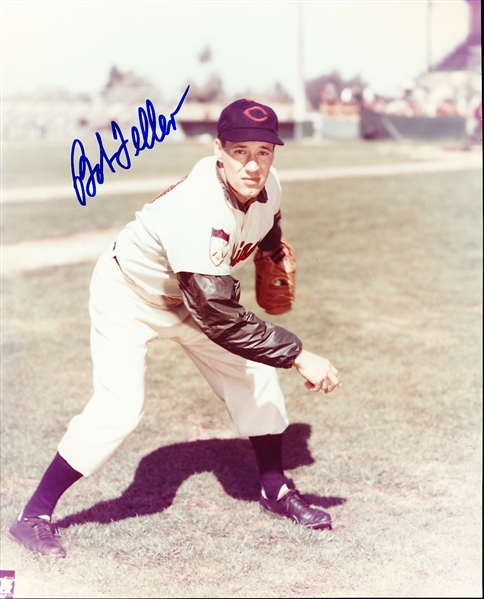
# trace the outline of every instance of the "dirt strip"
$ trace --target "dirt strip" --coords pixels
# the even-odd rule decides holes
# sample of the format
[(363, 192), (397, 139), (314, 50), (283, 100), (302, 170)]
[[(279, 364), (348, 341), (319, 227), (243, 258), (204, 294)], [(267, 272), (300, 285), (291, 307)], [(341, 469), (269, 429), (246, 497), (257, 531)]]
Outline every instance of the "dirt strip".
[(367, 176), (385, 176), (412, 173), (418, 173), (473, 169), (481, 167), (481, 156), (476, 154), (461, 154), (453, 155), (445, 160), (384, 164), (358, 165), (347, 167), (338, 167), (318, 169), (289, 169), (278, 172), (279, 178), (281, 182), (302, 180), (318, 180), (334, 178), (349, 178)]
[[(304, 180), (320, 180), (334, 178), (344, 178), (364, 176), (385, 176), (396, 174), (419, 172), (433, 172), (445, 170), (459, 170), (477, 168), (481, 166), (481, 153), (448, 152), (442, 154), (442, 158), (438, 160), (384, 164), (361, 165), (306, 169), (288, 169), (277, 171), (281, 182)], [(13, 203), (25, 201), (44, 201), (75, 197), (74, 188), (68, 185), (34, 187), (2, 190), (1, 203)], [(105, 181), (99, 192), (102, 196), (152, 192), (156, 193), (164, 189), (173, 183), (175, 178), (168, 176), (158, 178)]]
[(80, 233), (68, 236), (37, 240), (32, 240), (2, 245), (2, 276), (29, 271), (48, 266), (55, 266), (94, 261), (115, 241), (121, 227)]
[[(2, 245), (2, 276), (29, 271), (43, 267), (95, 261), (99, 256), (116, 238), (120, 228), (85, 232), (63, 237), (20, 242)], [(294, 169), (282, 170), (278, 172), (281, 181), (314, 180), (334, 178), (366, 176), (385, 176), (412, 173), (432, 172), (481, 168), (482, 154), (480, 152), (469, 154), (465, 153), (455, 154), (441, 160), (374, 165), (312, 169)], [(73, 188), (53, 187), (7, 190), (3, 192), (2, 202), (16, 202), (30, 200), (44, 201), (50, 199), (57, 199), (73, 193)], [(130, 193), (149, 191), (158, 191), (171, 184), (173, 178), (166, 177), (160, 178), (111, 184), (107, 189), (103, 189), (103, 195)]]

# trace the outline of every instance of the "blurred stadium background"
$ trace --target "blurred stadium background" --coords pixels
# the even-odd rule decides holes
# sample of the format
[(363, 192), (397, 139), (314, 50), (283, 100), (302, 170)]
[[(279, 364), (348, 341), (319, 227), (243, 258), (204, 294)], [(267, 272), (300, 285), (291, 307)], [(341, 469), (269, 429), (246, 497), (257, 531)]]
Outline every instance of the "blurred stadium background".
[[(286, 139), (310, 137), (317, 139), (380, 139), (385, 138), (402, 139), (456, 140), (473, 144), (479, 141), (482, 127), (481, 78), (481, 1), (467, 0), (469, 19), (467, 36), (448, 55), (433, 63), (430, 40), (426, 70), (411, 80), (403, 83), (399, 95), (390, 97), (376, 94), (361, 74), (345, 79), (337, 69), (310, 80), (303, 81), (303, 64), (299, 68), (300, 88), (292, 95), (277, 81), (269, 90), (250, 93), (253, 99), (271, 104), (280, 117), (282, 136)], [(147, 98), (151, 99), (159, 113), (168, 114), (174, 106), (167, 103), (161, 90), (151, 81), (132, 70), (123, 70), (113, 63), (103, 88), (96, 97), (86, 93), (73, 93), (61, 88), (3, 97), (2, 136), (3, 141), (38, 138), (45, 139), (84, 138), (96, 131), (110, 131), (110, 121), (114, 120), (123, 127), (131, 125), (138, 106), (142, 106)], [(210, 69), (212, 50), (208, 44), (198, 55), (199, 71), (206, 74), (206, 80), (189, 81), (191, 89), (179, 119), (182, 134), (189, 137), (214, 136), (217, 119), (223, 106), (235, 98), (225, 92), (222, 77)], [(432, 2), (428, 2), (430, 19)]]

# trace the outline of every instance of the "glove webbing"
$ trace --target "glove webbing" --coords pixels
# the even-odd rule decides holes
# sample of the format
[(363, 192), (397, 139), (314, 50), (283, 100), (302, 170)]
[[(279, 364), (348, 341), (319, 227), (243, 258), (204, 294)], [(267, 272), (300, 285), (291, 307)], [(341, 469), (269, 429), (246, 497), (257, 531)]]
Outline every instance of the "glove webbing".
[(271, 258), (276, 264), (283, 260), (285, 256), (285, 254), (283, 246), (281, 245), (271, 254)]

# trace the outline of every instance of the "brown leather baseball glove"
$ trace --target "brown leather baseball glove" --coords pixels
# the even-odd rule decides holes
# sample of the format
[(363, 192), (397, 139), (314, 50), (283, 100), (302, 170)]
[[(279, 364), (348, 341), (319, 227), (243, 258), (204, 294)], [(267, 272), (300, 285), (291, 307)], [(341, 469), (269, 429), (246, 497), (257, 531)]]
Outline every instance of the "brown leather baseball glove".
[(255, 281), (257, 303), (269, 314), (281, 314), (291, 310), (295, 297), (295, 274), (296, 268), (295, 253), (293, 248), (286, 239), (282, 238), (280, 247), (270, 254), (263, 257), (263, 252), (259, 249), (255, 255), (254, 259), (256, 280)]

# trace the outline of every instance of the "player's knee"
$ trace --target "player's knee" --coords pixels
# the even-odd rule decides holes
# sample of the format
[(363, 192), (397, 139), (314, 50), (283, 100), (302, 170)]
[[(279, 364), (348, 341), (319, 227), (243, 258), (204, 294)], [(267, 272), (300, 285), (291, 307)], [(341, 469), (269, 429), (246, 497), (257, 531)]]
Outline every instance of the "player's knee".
[(114, 424), (117, 428), (121, 436), (127, 436), (131, 434), (137, 427), (143, 416), (143, 412), (140, 412), (136, 410), (125, 409), (117, 413)]

